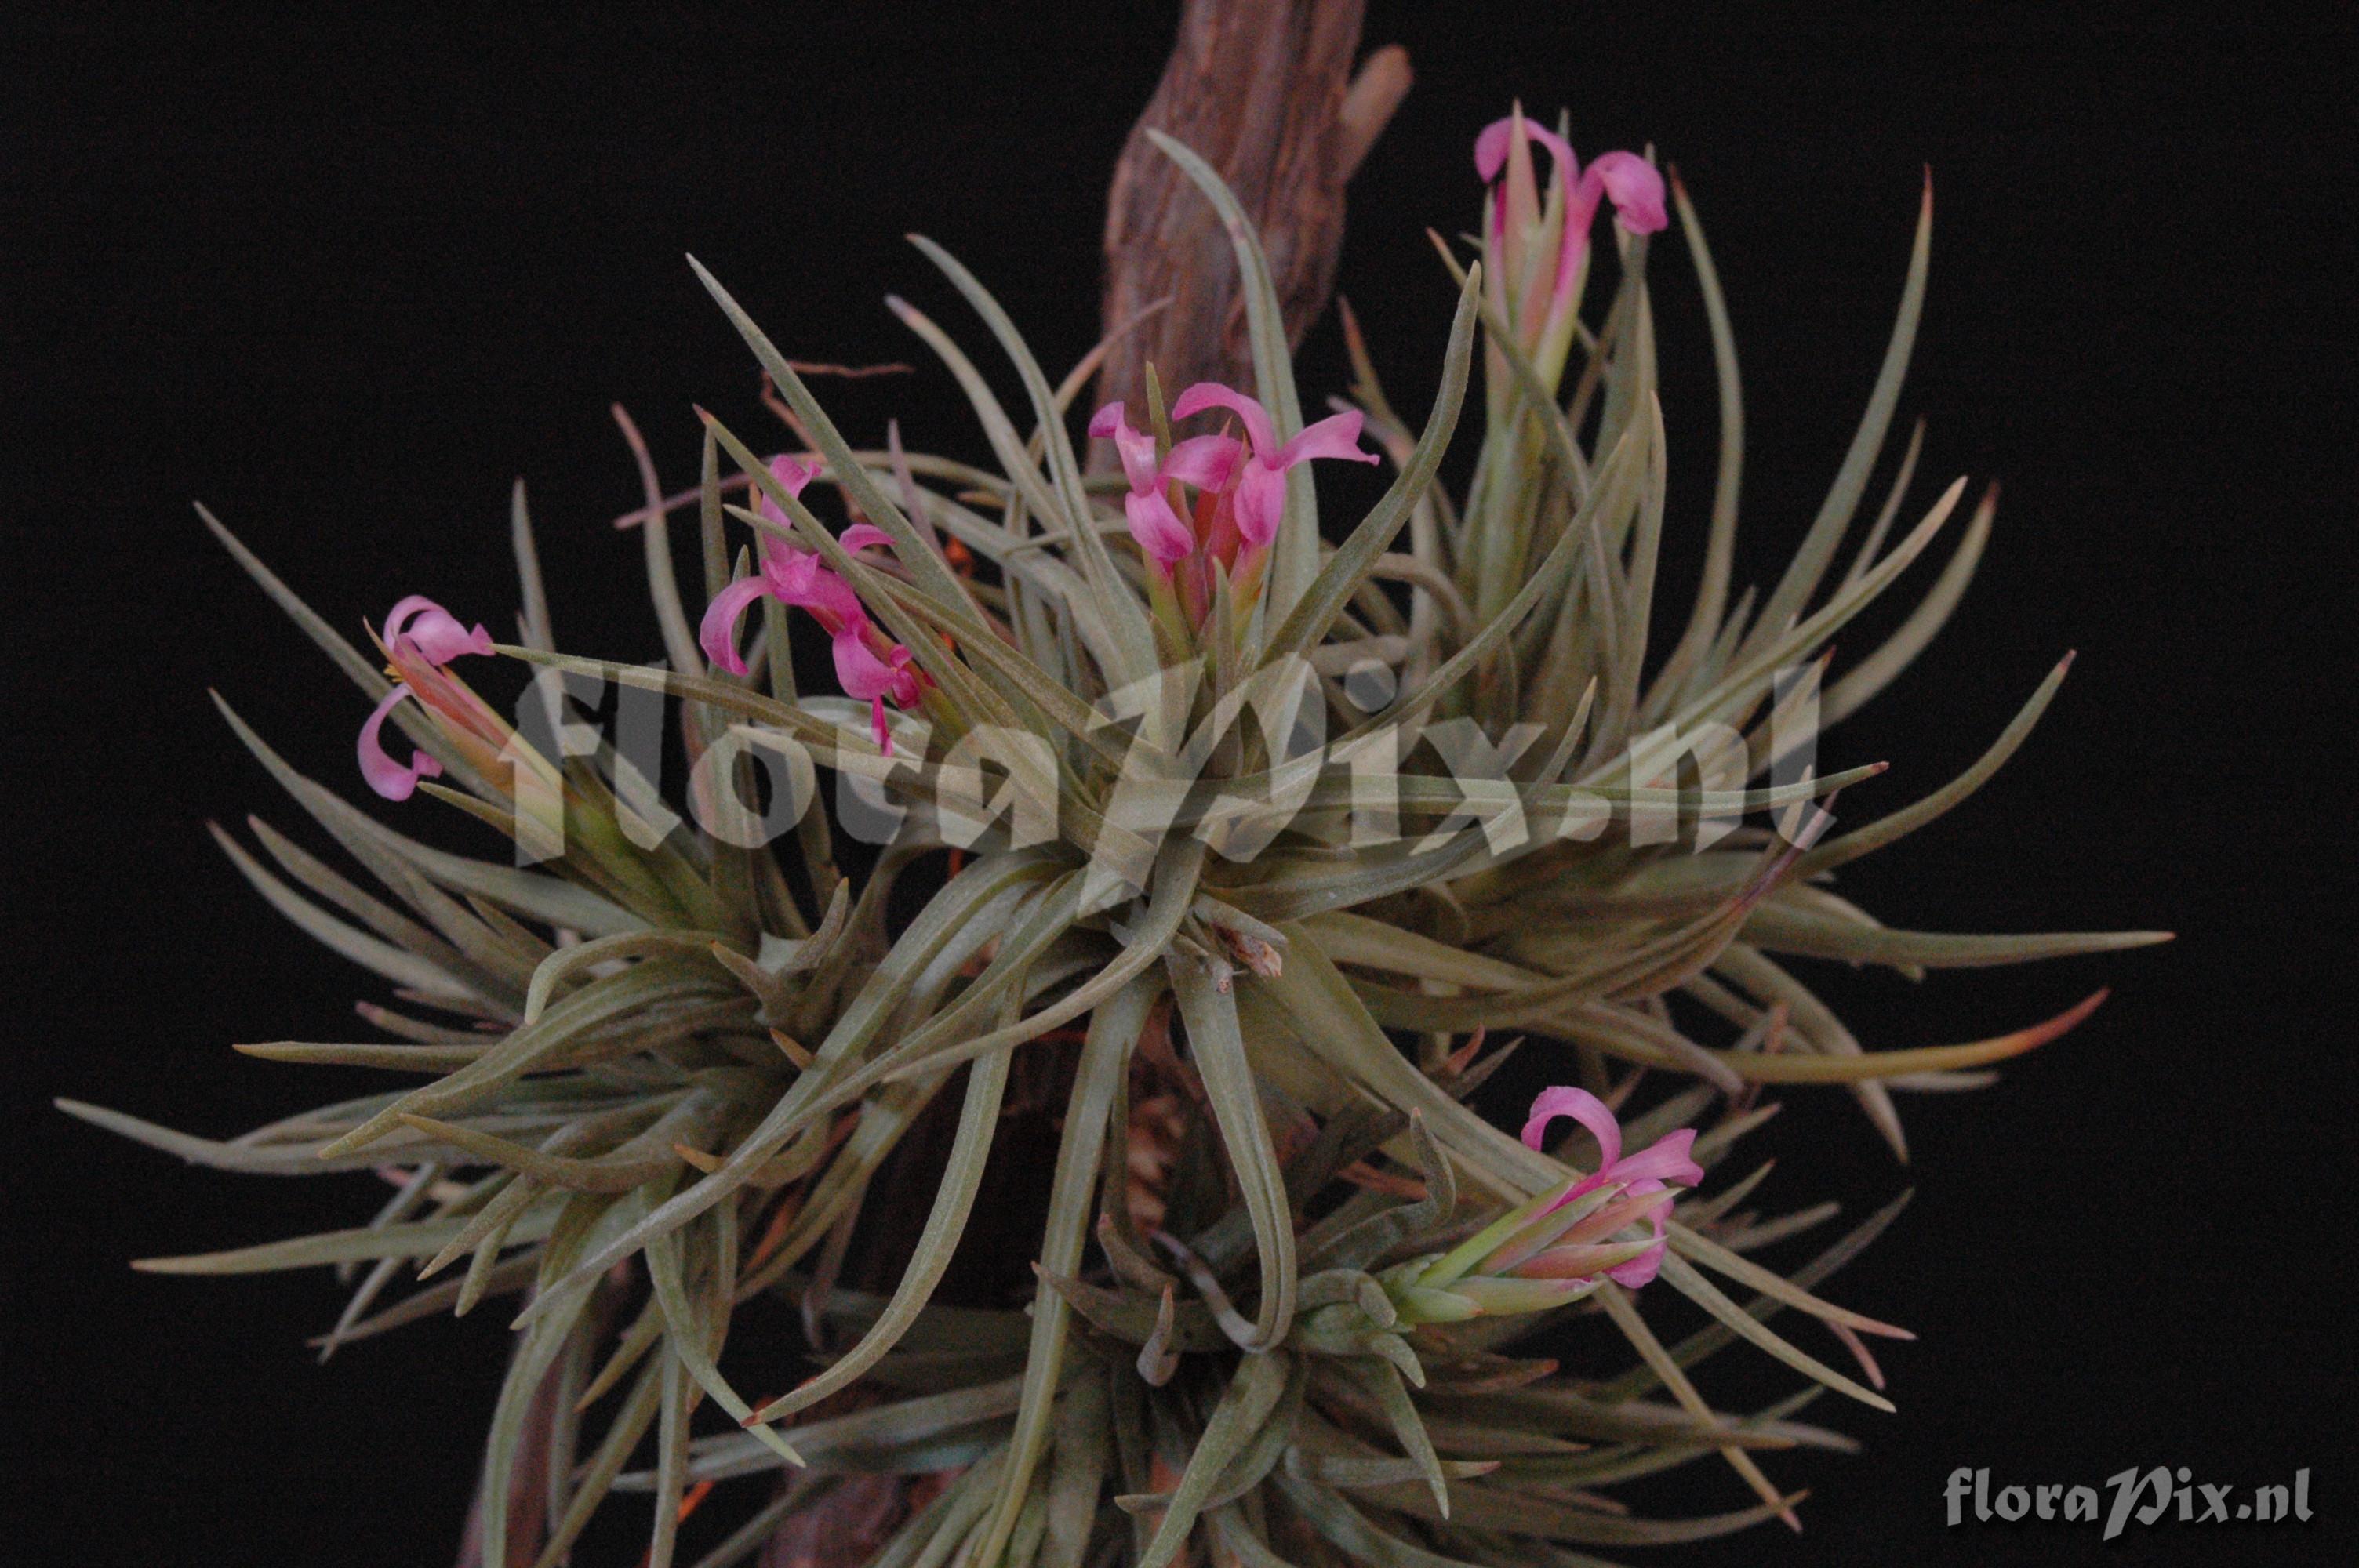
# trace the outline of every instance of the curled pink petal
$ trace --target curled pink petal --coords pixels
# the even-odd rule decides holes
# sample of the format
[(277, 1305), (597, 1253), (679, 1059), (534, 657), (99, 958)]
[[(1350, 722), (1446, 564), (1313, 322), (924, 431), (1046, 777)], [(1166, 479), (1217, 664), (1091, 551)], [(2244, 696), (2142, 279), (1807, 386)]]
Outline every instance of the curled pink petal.
[(1626, 1262), (1606, 1271), (1606, 1277), (1627, 1289), (1638, 1289), (1652, 1281), (1658, 1272), (1667, 1243), (1659, 1239), (1650, 1249)]
[(1166, 570), (1193, 551), (1195, 541), (1191, 532), (1175, 511), (1166, 494), (1159, 488), (1146, 493), (1135, 493), (1125, 497), (1125, 512), (1132, 535), (1147, 557)]
[(1486, 182), (1496, 178), (1507, 157), (1513, 122), (1512, 117), (1504, 117), (1485, 126), (1474, 142), (1473, 155), (1478, 178)]
[(471, 629), (462, 628), (457, 621), (438, 611), (417, 618), (407, 638), (428, 662), (439, 667), (463, 654), (490, 655), (494, 651), (493, 640), (485, 628), (480, 623)]
[(1209, 435), (1191, 438), (1175, 444), (1166, 457), (1159, 478), (1182, 482), (1201, 490), (1216, 492), (1224, 488), (1245, 450), (1245, 445), (1231, 436)]
[(847, 695), (858, 699), (881, 698), (892, 683), (893, 670), (869, 648), (857, 629), (847, 627), (832, 639), (832, 654), (840, 686)]
[(701, 622), (699, 635), (700, 647), (715, 665), (740, 676), (748, 671), (736, 645), (736, 630), (739, 620), (755, 600), (773, 591), (766, 577), (758, 575), (733, 582), (712, 600)]
[(1256, 460), (1249, 460), (1234, 492), (1234, 514), (1238, 535), (1249, 547), (1266, 547), (1274, 537), (1283, 518), (1287, 484), (1284, 473)]
[(385, 619), (384, 640), (388, 644), (398, 639), (404, 633), (409, 621), (425, 611), (441, 609), (438, 602), (424, 595), (411, 594), (396, 602)]
[(849, 525), (842, 534), (840, 541), (846, 551), (855, 553), (862, 549), (875, 546), (892, 549), (894, 543), (892, 537), (877, 525), (864, 523)]
[(1641, 157), (1625, 151), (1612, 151), (1599, 155), (1580, 177), (1581, 207), (1584, 212), (1593, 212), (1600, 193), (1611, 200), (1622, 226), (1636, 233), (1652, 233), (1668, 227), (1665, 186), (1659, 172)]
[(872, 702), (872, 732), (881, 752), (889, 756), (893, 749), (885, 716), (886, 698), (906, 708), (917, 702), (920, 688), (917, 674), (909, 667), (912, 656), (907, 645), (894, 643), (887, 655), (881, 657), (869, 645), (862, 628), (848, 626), (834, 635), (832, 647), (839, 682), (848, 696)]
[(358, 734), (357, 755), (361, 773), (373, 791), (387, 800), (397, 802), (409, 798), (420, 778), (440, 776), (443, 771), (438, 761), (422, 750), (414, 752), (412, 762), (407, 767), (395, 762), (382, 745), (381, 731), (391, 710), (405, 698), (415, 695), (406, 684), (397, 684), (375, 707)]
[(1379, 461), (1378, 454), (1364, 449), (1357, 445), (1364, 416), (1359, 409), (1343, 411), (1309, 425), (1279, 449), (1268, 461), (1268, 466), (1281, 471), (1301, 461), (1315, 459), (1340, 459), (1368, 463)]
[(1125, 406), (1118, 400), (1102, 406), (1090, 421), (1089, 432), (1093, 438), (1113, 439), (1133, 493), (1143, 493), (1158, 485), (1155, 443), (1154, 437), (1133, 427), (1127, 420)]
[(1183, 392), (1172, 406), (1171, 417), (1185, 418), (1208, 408), (1220, 407), (1236, 413), (1243, 421), (1255, 453), (1266, 459), (1280, 447), (1272, 420), (1261, 403), (1220, 383), (1204, 382), (1196, 384)]
[(1593, 1183), (1614, 1167), (1621, 1154), (1622, 1139), (1618, 1121), (1611, 1109), (1594, 1095), (1578, 1087), (1560, 1086), (1544, 1089), (1535, 1099), (1521, 1134), (1522, 1142), (1534, 1150), (1544, 1152), (1547, 1125), (1558, 1117), (1571, 1117), (1593, 1133), (1601, 1147), (1602, 1161)]
[[(818, 473), (817, 466), (806, 466), (790, 456), (782, 454), (771, 460), (767, 466), (771, 476), (789, 497), (798, 498)], [(759, 496), (758, 514), (766, 520), (788, 526), (788, 520), (784, 511), (766, 492), (756, 486)]]
[(869, 645), (862, 628), (847, 626), (832, 637), (832, 652), (839, 682), (846, 694), (859, 700), (890, 697), (897, 704), (907, 706), (918, 697), (918, 676), (908, 668), (912, 656), (905, 644), (893, 644), (888, 654), (881, 656)]
[(772, 592), (783, 603), (810, 611), (832, 635), (866, 624), (866, 612), (856, 593), (814, 553), (789, 549), (779, 552), (766, 563), (765, 572)]
[(1612, 1180), (1629, 1182), (1633, 1192), (1646, 1191), (1647, 1182), (1670, 1183), (1691, 1187), (1702, 1181), (1702, 1171), (1690, 1154), (1696, 1134), (1690, 1128), (1671, 1132), (1647, 1149), (1610, 1163), (1602, 1173)]
[(406, 637), (424, 660), (438, 666), (463, 654), (491, 654), (494, 645), (488, 631), (480, 623), (469, 630), (439, 603), (422, 595), (409, 595), (396, 603), (386, 618), (384, 640), (388, 647)]
[(1508, 160), (1513, 129), (1520, 119), (1526, 140), (1539, 142), (1549, 149), (1562, 176), (1570, 182), (1578, 172), (1578, 162), (1569, 143), (1558, 134), (1517, 114), (1497, 119), (1478, 135), (1473, 150), (1478, 176), (1486, 182), (1496, 179)]

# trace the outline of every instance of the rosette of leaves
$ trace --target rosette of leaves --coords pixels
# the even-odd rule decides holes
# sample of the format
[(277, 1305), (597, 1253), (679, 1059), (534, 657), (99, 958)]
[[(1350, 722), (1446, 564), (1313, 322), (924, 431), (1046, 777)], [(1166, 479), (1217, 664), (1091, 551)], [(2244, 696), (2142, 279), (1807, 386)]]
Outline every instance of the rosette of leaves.
[[(1899, 1211), (1898, 1199), (1786, 1279), (1747, 1262), (1743, 1255), (1825, 1221), (1832, 1204), (1768, 1220), (1742, 1207), (1764, 1170), (1681, 1204), (1678, 1224), (1729, 1267), (1769, 1287), (1741, 1313), (1668, 1346), (1643, 1336), (1641, 1358), (1617, 1374), (1575, 1378), (1516, 1345), (1593, 1304), (1599, 1281), (1532, 1281), (1482, 1259), (1516, 1260), (1541, 1244), (1500, 1245), (1531, 1217), (1455, 1192), (1454, 1163), (1412, 1115), (1372, 1109), (1292, 1130), (1284, 1176), (1303, 1224), (1297, 1321), (1280, 1346), (1265, 1349), (1228, 1291), (1250, 1283), (1250, 1218), (1229, 1185), (1215, 1136), (1199, 1123), (1172, 1147), (1149, 1195), (1136, 1179), (1139, 1150), (1110, 1138), (1089, 1278), (1045, 1273), (1042, 1281), (1074, 1320), (1058, 1364), (1043, 1452), (1027, 1466), (1020, 1444), (1028, 1326), (1021, 1312), (929, 1305), (871, 1375), (891, 1390), (880, 1402), (796, 1429), (809, 1468), (708, 1562), (747, 1549), (791, 1516), (852, 1533), (884, 1510), (876, 1562), (1178, 1562), (1194, 1538), (1243, 1563), (1597, 1562), (1586, 1550), (1696, 1541), (1788, 1513), (1799, 1493), (1716, 1515), (1664, 1520), (1632, 1515), (1604, 1488), (1723, 1454), (1758, 1479), (1753, 1454), (1799, 1448), (1852, 1450), (1848, 1437), (1794, 1417), (1824, 1390), (1816, 1384), (1763, 1411), (1734, 1416), (1696, 1402), (1686, 1371), (1740, 1336), (1796, 1356), (1762, 1324), (1789, 1304), (1820, 1315), (1841, 1335), (1895, 1331), (1814, 1298), (1805, 1289), (1855, 1253)], [(1147, 1062), (1125, 1083), (1190, 1104), (1203, 1093), (1153, 1013), (1123, 1021), (1140, 1031)], [(776, 1462), (749, 1433), (696, 1439), (687, 1466), (699, 1483), (771, 1472)], [(1715, 1168), (1766, 1112), (1756, 1105), (1723, 1117), (1695, 1143), (1700, 1159)], [(1447, 1065), (1432, 1080), (1451, 1099), (1473, 1091), (1505, 1054)], [(1628, 1130), (1644, 1139), (1701, 1109), (1710, 1090), (1676, 1095)], [(837, 1292), (828, 1309), (853, 1329), (873, 1325), (886, 1303)], [(1815, 1378), (1875, 1405), (1881, 1397), (1804, 1357)], [(641, 1470), (619, 1484), (645, 1489), (658, 1478)], [(1401, 1144), (1412, 1163), (1397, 1167), (1383, 1151)]]
[[(1769, 593), (1730, 600), (1742, 424), (1732, 339), (1700, 231), (1680, 203), (1722, 367), (1722, 460), (1700, 593), (1667, 654), (1650, 633), (1666, 492), (1644, 240), (1623, 235), (1619, 287), (1561, 398), (1468, 267), (1433, 402), (1418, 429), (1393, 413), (1358, 347), (1357, 401), (1395, 468), (1385, 495), (1331, 546), (1306, 472), (1292, 473), (1266, 569), (1250, 585), (1216, 576), (1201, 621), (1173, 620), (1116, 513), (1121, 481), (1083, 473), (1069, 416), (1096, 356), (1053, 385), (984, 286), (935, 245), (917, 242), (982, 318), (1024, 388), (1021, 423), (947, 332), (894, 301), (969, 395), (998, 467), (851, 445), (786, 358), (702, 269), (848, 512), (891, 539), (890, 559), (852, 553), (746, 442), (710, 415), (698, 508), (707, 596), (732, 580), (727, 518), (819, 557), (909, 653), (927, 689), (882, 750), (844, 699), (798, 692), (777, 605), (748, 676), (706, 668), (677, 585), (653, 465), (640, 517), (669, 668), (556, 653), (520, 502), (523, 639), (501, 650), (542, 670), (678, 697), (690, 757), (735, 749), (679, 825), (615, 748), (518, 736), (488, 770), (421, 712), (398, 716), (453, 780), (423, 789), (511, 833), (527, 774), (563, 806), (562, 854), (532, 870), (451, 856), (384, 827), (240, 735), (382, 890), (374, 893), (257, 823), (273, 871), (223, 836), (242, 871), (298, 924), (438, 1019), (364, 1007), (393, 1043), (248, 1047), (259, 1054), (427, 1074), (429, 1080), (213, 1143), (85, 1106), (69, 1109), (170, 1152), (234, 1171), (386, 1171), (396, 1195), (363, 1227), (151, 1266), (192, 1272), (333, 1266), (357, 1283), (329, 1346), (495, 1293), (526, 1296), (484, 1464), (482, 1560), (558, 1562), (652, 1432), (653, 1563), (670, 1562), (690, 1487), (788, 1468), (777, 1497), (704, 1561), (732, 1562), (836, 1509), (881, 1521), (879, 1563), (1171, 1562), (1197, 1530), (1244, 1561), (1524, 1562), (1537, 1541), (1637, 1544), (1788, 1511), (1756, 1450), (1842, 1441), (1772, 1411), (1738, 1418), (1712, 1409), (1686, 1368), (1737, 1336), (1853, 1398), (1884, 1402), (1763, 1323), (1799, 1307), (1847, 1339), (1882, 1327), (1809, 1293), (1889, 1212), (1790, 1278), (1744, 1256), (1790, 1227), (1733, 1216), (1751, 1181), (1679, 1202), (1659, 1281), (1716, 1321), (1667, 1347), (1628, 1289), (1602, 1280), (1574, 1305), (1407, 1325), (1384, 1271), (1448, 1249), (1575, 1173), (1470, 1108), (1472, 1043), (1509, 1029), (1656, 1128), (1709, 1123), (1719, 1151), (1766, 1114), (1764, 1085), (1843, 1085), (1900, 1148), (1891, 1088), (1962, 1087), (2086, 1013), (1962, 1044), (1868, 1051), (1786, 963), (1795, 956), (1918, 969), (2121, 948), (2148, 934), (1959, 936), (1889, 930), (1826, 889), (1827, 874), (1958, 805), (2019, 747), (2062, 678), (2060, 665), (1966, 775), (1882, 820), (1830, 838), (1824, 800), (1878, 770), (1786, 774), (1778, 719), (1815, 706), (1820, 728), (1856, 709), (1926, 645), (1962, 590), (1991, 525), (1988, 503), (1901, 630), (1832, 683), (1824, 645), (1926, 552), (1957, 507), (1962, 481), (1894, 542), (1917, 444), (1847, 565), (1840, 560), (1893, 415), (1925, 285), (1930, 205), (1869, 412), (1820, 514)], [(1061, 1125), (1037, 1179), (1045, 1227), (1016, 1240), (1043, 1281), (1028, 1303), (940, 1301), (1024, 1060), (1045, 1064)], [(837, 875), (823, 811), (767, 845), (712, 830), (762, 749), (864, 779), (906, 814), (857, 892)], [(836, 1287), (887, 1158), (929, 1114), (953, 1126), (927, 1214), (895, 1289), (873, 1298)], [(1163, 143), (1226, 218), (1245, 279), (1259, 398), (1282, 438), (1304, 425), (1266, 261), (1234, 200), (1194, 154)], [(734, 1314), (784, 1296), (799, 1306), (826, 1369), (757, 1408), (722, 1368)], [(1711, 1454), (1739, 1470), (1759, 1507), (1686, 1525), (1627, 1520), (1595, 1487)], [(1634, 1353), (1565, 1376), (1506, 1346), (1567, 1312), (1600, 1317)], [(1497, 378), (1473, 491), (1455, 502), (1438, 484), (1482, 336)], [(372, 697), (384, 678), (223, 531), (238, 557)], [(1742, 738), (1735, 779), (1681, 778), (1675, 739), (1713, 724)], [(1143, 1139), (1136, 1090), (1158, 1071), (1184, 1086), (1158, 1138)], [(947, 862), (950, 873), (906, 924), (887, 909), (911, 868)], [(1142, 1142), (1163, 1178), (1151, 1237), (1130, 1217)], [(405, 1262), (465, 1273), (378, 1307)], [(1738, 822), (1705, 849), (1629, 828)], [(546, 678), (547, 732), (566, 728), (569, 697)], [(743, 1431), (691, 1437), (706, 1400)]]

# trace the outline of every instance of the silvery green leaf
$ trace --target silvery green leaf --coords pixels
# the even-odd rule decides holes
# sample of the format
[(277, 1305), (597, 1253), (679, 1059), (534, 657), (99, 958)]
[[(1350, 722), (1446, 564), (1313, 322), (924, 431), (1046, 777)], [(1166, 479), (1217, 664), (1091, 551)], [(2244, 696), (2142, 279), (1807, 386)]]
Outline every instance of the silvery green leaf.
[[(1159, 979), (1143, 975), (1126, 981), (1095, 1013), (1085, 1034), (1051, 1178), (1049, 1217), (1038, 1263), (1043, 1275), (1076, 1276), (1083, 1253), (1109, 1111), (1125, 1077), (1137, 1034), (1160, 989)], [(1063, 1298), (1045, 1291), (1035, 1296), (1031, 1341), (1014, 1430), (1007, 1442), (1008, 1462), (996, 1493), (981, 1561), (991, 1561), (1005, 1545), (1047, 1441), (1054, 1397), (1064, 1373), (1070, 1319)]]
[(1266, 1119), (1262, 1111), (1230, 991), (1203, 965), (1175, 957), (1169, 963), (1172, 989), (1187, 1030), (1190, 1054), (1204, 1085), (1222, 1141), (1253, 1219), (1254, 1237), (1261, 1271), (1261, 1295), (1248, 1352), (1268, 1351), (1282, 1343), (1293, 1316), (1296, 1282), (1294, 1228), (1285, 1185)]
[(1471, 366), (1473, 324), (1481, 297), (1480, 268), (1474, 268), (1465, 278), (1445, 352), (1440, 383), (1425, 427), (1383, 497), (1348, 537), (1322, 564), (1267, 640), (1266, 660), (1307, 652), (1323, 638), (1337, 613), (1363, 582), (1430, 487), (1457, 425)]
[(1240, 1362), (1205, 1424), (1175, 1489), (1163, 1502), (1163, 1514), (1138, 1561), (1138, 1568), (1167, 1568), (1181, 1552), (1203, 1508), (1213, 1497), (1223, 1472), (1252, 1442), (1286, 1391), (1291, 1371), (1285, 1357), (1248, 1354)]
[(765, 1405), (755, 1417), (763, 1422), (781, 1419), (848, 1386), (892, 1349), (929, 1301), (963, 1234), (995, 1132), (1011, 1056), (1003, 1051), (978, 1059), (971, 1069), (956, 1134), (935, 1198), (903, 1277), (887, 1305), (855, 1346), (833, 1361), (824, 1372)]
[(1860, 426), (1821, 508), (1762, 611), (1756, 635), (1772, 634), (1803, 610), (1826, 571), (1864, 491), (1896, 407), (1921, 313), (1930, 263), (1932, 199), (1930, 170), (1924, 188), (1908, 274), (1893, 331)]

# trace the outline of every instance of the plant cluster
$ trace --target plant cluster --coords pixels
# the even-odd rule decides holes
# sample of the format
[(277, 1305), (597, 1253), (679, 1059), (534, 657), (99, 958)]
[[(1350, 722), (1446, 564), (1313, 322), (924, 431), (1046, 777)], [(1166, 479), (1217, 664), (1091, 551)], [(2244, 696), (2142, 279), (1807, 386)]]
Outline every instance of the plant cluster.
[[(381, 1069), (416, 1081), (215, 1142), (80, 1104), (71, 1111), (194, 1162), (247, 1173), (379, 1173), (391, 1195), (353, 1228), (142, 1266), (188, 1274), (328, 1267), (352, 1288), (321, 1352), (489, 1299), (514, 1303), (516, 1350), (488, 1433), (474, 1551), (486, 1564), (560, 1563), (612, 1493), (648, 1496), (657, 1568), (713, 1483), (745, 1500), (702, 1564), (777, 1558), (896, 1568), (1558, 1563), (1794, 1516), (1766, 1455), (1851, 1442), (1797, 1415), (1824, 1390), (1888, 1410), (1865, 1338), (1902, 1332), (1814, 1293), (1898, 1211), (1895, 1202), (1796, 1267), (1756, 1259), (1833, 1213), (1759, 1214), (1740, 1148), (1786, 1084), (1840, 1087), (1898, 1152), (1897, 1091), (1968, 1087), (2087, 1012), (1962, 1044), (1868, 1051), (1795, 960), (1922, 970), (2119, 948), (2147, 935), (1950, 935), (1889, 928), (1831, 890), (1832, 873), (1956, 806), (2017, 750), (2058, 689), (2060, 664), (1969, 772), (1908, 807), (1836, 834), (1825, 802), (1877, 769), (1819, 770), (1816, 738), (1876, 694), (1928, 643), (1962, 592), (1992, 527), (1987, 499), (1899, 629), (1837, 673), (1827, 645), (1958, 520), (1962, 479), (1907, 524), (1915, 439), (1861, 529), (1927, 287), (1930, 194), (1868, 411), (1821, 509), (1767, 590), (1733, 593), (1743, 436), (1734, 345), (1709, 253), (1685, 195), (1629, 152), (1579, 164), (1563, 136), (1515, 114), (1481, 137), (1482, 232), (1443, 258), (1460, 282), (1447, 355), (1421, 420), (1395, 412), (1347, 316), (1357, 380), (1334, 414), (1307, 423), (1262, 249), (1228, 189), (1187, 147), (1162, 144), (1225, 217), (1244, 280), (1256, 387), (1148, 388), (1086, 421), (1119, 462), (1086, 469), (1073, 406), (1099, 356), (1053, 384), (981, 281), (920, 238), (1021, 382), (1013, 407), (940, 326), (892, 302), (969, 396), (995, 466), (852, 443), (773, 341), (699, 268), (775, 386), (798, 449), (768, 455), (709, 415), (698, 488), (668, 497), (641, 446), (647, 576), (668, 657), (645, 666), (557, 651), (521, 490), (513, 523), (524, 600), (514, 644), (413, 597), (355, 647), (209, 516), (227, 548), (372, 700), (359, 762), (380, 797), (431, 797), (515, 841), (515, 856), (468, 858), (411, 838), (293, 769), (223, 704), (235, 732), (352, 864), (341, 870), (263, 822), (222, 845), (255, 889), (310, 935), (392, 986), (397, 1005), (361, 1004), (382, 1041), (242, 1045), (270, 1060)], [(1720, 468), (1684, 623), (1656, 622), (1667, 503), (1648, 250), (1677, 211), (1720, 365)], [(1701, 1459), (1734, 1468), (1750, 1506), (1690, 1519), (1638, 1518), (1612, 1487)], [(1739, 1340), (1800, 1373), (1800, 1390), (1763, 1411), (1723, 1411), (1698, 1386), (1699, 1364)], [(1312, 460), (1383, 461), (1390, 484), (1332, 544), (1321, 526)], [(1484, 1115), (1475, 1091), (1518, 1049), (1549, 1069), (1521, 1137)], [(820, 769), (894, 827), (861, 875), (810, 784)], [(789, 651), (798, 615), (827, 633), (840, 693), (799, 690)], [(1472, 481), (1454, 495), (1436, 478), (1481, 360)], [(459, 673), (498, 657), (537, 672), (513, 719)], [(683, 814), (651, 782), (669, 699), (692, 781)], [(989, 1290), (945, 1292), (963, 1241), (1020, 1259)], [(800, 1337), (816, 1373), (741, 1348), (757, 1315)], [(669, 527), (693, 514), (703, 609), (680, 591)], [(929, 1186), (915, 1236), (875, 1218), (886, 1186)], [(1601, 312), (1582, 313), (1606, 221), (1616, 282)], [(1666, 1341), (1664, 1297), (1701, 1308), (1704, 1326)], [(614, 734), (591, 721), (599, 690), (619, 693)]]

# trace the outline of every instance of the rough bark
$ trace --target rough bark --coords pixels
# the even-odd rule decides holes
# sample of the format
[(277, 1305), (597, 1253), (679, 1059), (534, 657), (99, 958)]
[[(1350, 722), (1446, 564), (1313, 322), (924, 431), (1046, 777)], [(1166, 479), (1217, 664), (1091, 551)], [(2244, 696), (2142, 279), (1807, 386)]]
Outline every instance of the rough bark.
[(1261, 232), (1291, 341), (1298, 342), (1331, 296), (1343, 230), (1343, 187), (1409, 85), (1407, 55), (1396, 46), (1378, 50), (1353, 75), (1363, 16), (1362, 0), (1186, 0), (1170, 61), (1117, 162), (1108, 206), (1103, 320), (1110, 332), (1160, 299), (1167, 308), (1113, 349), (1100, 373), (1099, 398), (1138, 398), (1150, 360), (1169, 392), (1205, 378), (1251, 387), (1251, 357), (1234, 260), (1213, 208), (1145, 135), (1158, 129), (1193, 147), (1221, 172)]

